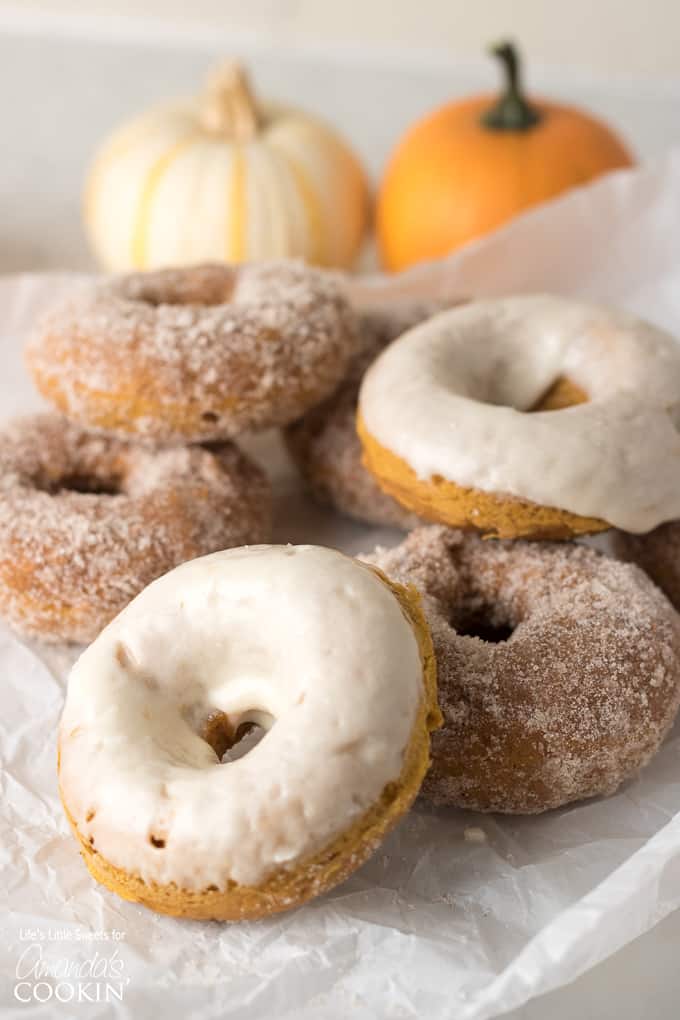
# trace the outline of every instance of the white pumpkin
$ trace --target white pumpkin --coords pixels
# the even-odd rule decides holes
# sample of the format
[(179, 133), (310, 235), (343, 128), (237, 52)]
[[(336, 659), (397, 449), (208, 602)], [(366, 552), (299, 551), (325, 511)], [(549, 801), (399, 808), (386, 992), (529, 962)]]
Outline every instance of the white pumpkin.
[(93, 248), (103, 267), (115, 271), (153, 268), (212, 260), (234, 262), (296, 255), (318, 265), (346, 267), (352, 264), (361, 245), (368, 221), (368, 193), (365, 175), (353, 153), (325, 124), (303, 112), (255, 102), (242, 69), (229, 66), (212, 75), (204, 95), (192, 101), (177, 102), (153, 109), (119, 129), (107, 140), (95, 158), (86, 187), (84, 217)]

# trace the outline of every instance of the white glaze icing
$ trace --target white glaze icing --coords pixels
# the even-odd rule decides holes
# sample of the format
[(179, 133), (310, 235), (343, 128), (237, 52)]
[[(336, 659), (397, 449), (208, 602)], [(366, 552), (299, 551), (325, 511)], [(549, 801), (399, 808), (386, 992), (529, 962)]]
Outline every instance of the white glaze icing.
[[(414, 632), (393, 593), (371, 568), (333, 550), (311, 546), (255, 546), (224, 551), (183, 564), (146, 588), (100, 635), (72, 668), (60, 731), (62, 796), (80, 831), (108, 861), (143, 878), (195, 890), (228, 883), (258, 884), (275, 868), (294, 864), (336, 837), (376, 802), (387, 783), (398, 779), (423, 693), (422, 665)], [(222, 765), (198, 731), (209, 712), (223, 711), (235, 725), (244, 719), (276, 720), (263, 738), (246, 756)], [(164, 840), (164, 848), (151, 845), (150, 836)]]
[[(665, 521), (680, 518), (680, 346), (668, 333), (621, 313), (553, 296), (539, 295), (480, 301), (447, 311), (406, 333), (380, 355), (366, 374), (360, 394), (360, 412), (370, 435), (402, 459), (423, 479), (438, 475), (461, 486), (515, 496), (543, 505), (599, 518), (630, 532), (645, 532)], [(527, 414), (559, 377), (567, 377), (586, 391), (590, 401), (559, 411)]]

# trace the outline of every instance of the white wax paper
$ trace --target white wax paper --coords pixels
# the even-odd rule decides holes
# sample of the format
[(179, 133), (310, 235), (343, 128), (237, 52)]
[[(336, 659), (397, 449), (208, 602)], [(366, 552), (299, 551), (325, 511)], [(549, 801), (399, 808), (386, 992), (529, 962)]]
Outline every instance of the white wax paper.
[[(43, 1016), (203, 1018), (236, 1017), (252, 1020), (374, 1020), (483, 1020), (570, 980), (647, 929), (680, 904), (680, 728), (645, 772), (613, 797), (533, 818), (501, 818), (416, 806), (371, 861), (342, 886), (305, 907), (270, 920), (236, 925), (176, 921), (127, 903), (94, 884), (81, 861), (58, 805), (55, 770), (55, 729), (62, 705), (69, 652), (26, 648), (0, 626), (0, 760), (2, 764), (0, 816), (0, 901), (7, 908), (0, 954), (0, 1006), (5, 1020)], [(529, 214), (449, 260), (388, 280), (374, 277), (356, 281), (356, 296), (390, 298), (395, 291), (484, 295), (543, 289), (617, 303), (680, 332), (680, 152), (653, 166), (614, 175)], [(273, 435), (250, 443), (273, 472), (277, 503), (277, 540), (322, 542), (354, 552), (397, 539), (398, 534), (357, 526), (310, 504)], [(0, 416), (39, 406), (21, 365), (21, 342), (36, 311), (73, 280), (66, 276), (20, 276), (0, 280)], [(88, 982), (91, 967), (100, 976)]]

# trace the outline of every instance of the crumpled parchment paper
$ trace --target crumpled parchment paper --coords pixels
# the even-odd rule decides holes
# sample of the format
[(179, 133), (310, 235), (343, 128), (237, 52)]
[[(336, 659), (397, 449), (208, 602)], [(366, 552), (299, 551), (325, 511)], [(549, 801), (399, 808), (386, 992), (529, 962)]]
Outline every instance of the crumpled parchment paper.
[[(270, 920), (238, 925), (178, 921), (154, 915), (95, 886), (82, 864), (58, 805), (55, 770), (55, 735), (71, 653), (24, 647), (0, 625), (0, 903), (4, 925), (0, 947), (0, 1004), (4, 1020), (42, 1016), (223, 1018), (321, 1020), (417, 1020), (484, 1020), (572, 979), (650, 927), (680, 904), (680, 726), (647, 770), (615, 796), (535, 818), (501, 818), (416, 806), (371, 861), (342, 886), (306, 907)], [(680, 160), (679, 151), (653, 166), (618, 173), (532, 212), (452, 258), (391, 279), (367, 277), (352, 284), (357, 299), (390, 298), (396, 292), (479, 295), (548, 290), (619, 304), (680, 334)], [(249, 444), (271, 470), (277, 491), (277, 540), (321, 542), (354, 552), (399, 539), (396, 533), (356, 525), (318, 509), (307, 500), (275, 436), (264, 436)], [(22, 339), (36, 311), (72, 282), (68, 276), (44, 275), (0, 279), (0, 417), (39, 406), (21, 364)]]

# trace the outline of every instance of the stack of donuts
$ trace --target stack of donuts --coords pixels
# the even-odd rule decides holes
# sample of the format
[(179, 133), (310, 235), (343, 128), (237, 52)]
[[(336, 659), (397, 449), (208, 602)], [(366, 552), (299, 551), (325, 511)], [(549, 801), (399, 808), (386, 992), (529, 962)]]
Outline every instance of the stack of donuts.
[(50, 311), (37, 325), (26, 351), (28, 367), (40, 393), (56, 410), (12, 422), (0, 432), (0, 610), (20, 633), (46, 641), (87, 643), (149, 582), (183, 561), (225, 548), (268, 540), (271, 526), (271, 490), (264, 471), (232, 441), (246, 431), (287, 423), (327, 395), (343, 376), (357, 343), (355, 321), (336, 283), (329, 277), (296, 263), (269, 263), (236, 269), (215, 265), (118, 277), (85, 287)]
[[(432, 764), (421, 793), (436, 804), (509, 813), (534, 813), (614, 790), (652, 757), (670, 728), (680, 704), (679, 625), (680, 570), (680, 346), (671, 336), (629, 316), (550, 295), (470, 302), (447, 310), (417, 305), (363, 318), (364, 351), (348, 379), (332, 398), (286, 430), (290, 450), (316, 495), (362, 520), (413, 529), (401, 545), (365, 557), (394, 580), (418, 588), (435, 647), (443, 725), (432, 737)], [(610, 549), (632, 563), (619, 562), (572, 540), (611, 530)], [(399, 336), (409, 315), (412, 327)]]
[[(294, 907), (338, 884), (370, 855), (419, 794), (436, 806), (529, 815), (614, 791), (653, 758), (680, 707), (680, 511), (680, 345), (660, 330), (620, 313), (545, 295), (457, 303), (398, 301), (390, 307), (351, 307), (343, 279), (291, 263), (233, 269), (213, 266), (129, 276), (98, 284), (46, 315), (28, 346), (28, 363), (39, 390), (60, 412), (10, 425), (0, 439), (0, 606), (13, 624), (32, 637), (92, 641), (72, 670), (59, 736), (59, 785), (64, 809), (91, 875), (120, 895), (165, 913), (194, 918), (244, 919)], [(281, 426), (288, 449), (314, 497), (344, 515), (410, 532), (398, 545), (354, 559), (323, 547), (262, 545), (271, 516), (266, 478), (233, 443), (245, 430)], [(615, 558), (582, 540), (610, 531)], [(240, 754), (256, 730), (262, 739)]]
[(434, 643), (444, 725), (433, 737), (433, 764), (422, 790), (433, 802), (486, 811), (535, 813), (587, 797), (612, 792), (651, 758), (671, 726), (680, 704), (679, 616), (667, 598), (639, 568), (572, 541), (614, 528), (614, 547), (644, 566), (678, 606), (673, 550), (680, 519), (680, 346), (670, 335), (623, 314), (544, 295), (474, 302), (428, 319), (384, 350), (366, 373), (358, 397), (357, 424), (365, 465), (382, 489), (408, 511), (438, 524), (414, 530), (398, 548), (378, 551), (370, 558), (393, 579), (419, 588)]

